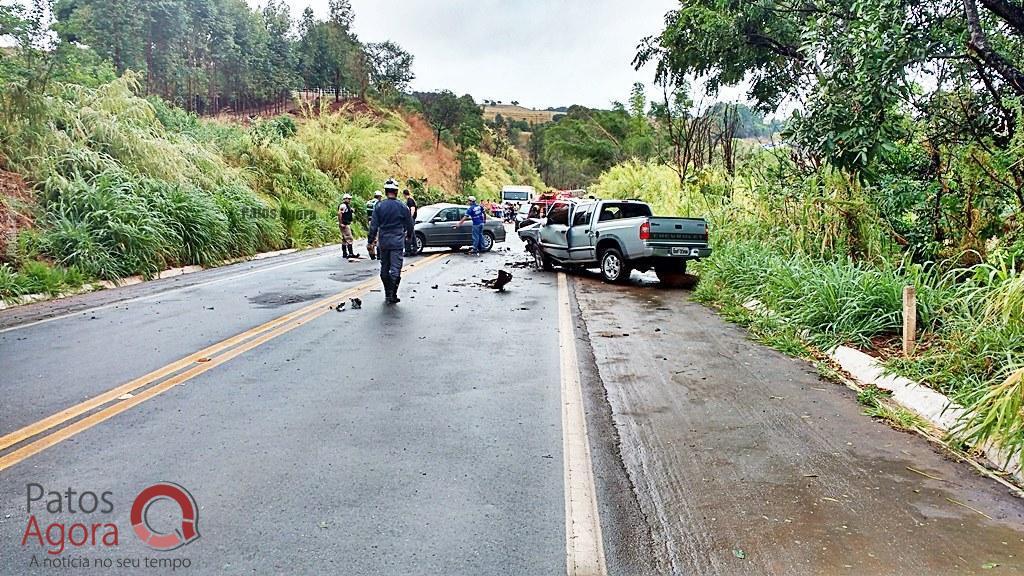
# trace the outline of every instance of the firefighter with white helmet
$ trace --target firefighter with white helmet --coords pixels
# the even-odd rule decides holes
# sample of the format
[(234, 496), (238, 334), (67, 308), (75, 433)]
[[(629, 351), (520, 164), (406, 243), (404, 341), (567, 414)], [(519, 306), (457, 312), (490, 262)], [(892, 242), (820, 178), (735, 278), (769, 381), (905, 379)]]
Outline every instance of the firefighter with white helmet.
[(354, 237), (351, 228), (354, 221), (355, 209), (351, 206), (352, 194), (344, 194), (343, 200), (338, 209), (338, 219), (341, 235), (343, 254), (343, 258), (360, 258), (355, 252), (353, 247)]
[[(383, 194), (380, 190), (376, 190), (373, 195), (373, 198), (366, 203), (367, 215), (367, 221), (369, 222), (372, 217), (373, 211), (378, 203), (382, 200)], [(373, 236), (369, 236), (367, 240), (367, 249), (371, 260), (376, 260), (377, 256), (376, 245), (378, 240)]]

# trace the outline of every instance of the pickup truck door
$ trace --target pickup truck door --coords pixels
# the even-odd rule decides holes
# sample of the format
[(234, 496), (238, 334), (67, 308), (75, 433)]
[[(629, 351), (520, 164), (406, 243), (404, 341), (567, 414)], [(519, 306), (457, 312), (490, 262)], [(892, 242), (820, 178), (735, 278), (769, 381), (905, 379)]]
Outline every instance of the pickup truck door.
[(544, 251), (550, 256), (558, 260), (564, 261), (569, 259), (568, 246), (568, 237), (570, 205), (566, 203), (556, 203), (549, 209), (546, 222), (540, 227), (539, 240)]
[(595, 204), (582, 204), (577, 206), (572, 216), (572, 225), (568, 232), (569, 240), (568, 244), (569, 260), (579, 262), (587, 262), (596, 260), (595, 249), (596, 239), (592, 224)]

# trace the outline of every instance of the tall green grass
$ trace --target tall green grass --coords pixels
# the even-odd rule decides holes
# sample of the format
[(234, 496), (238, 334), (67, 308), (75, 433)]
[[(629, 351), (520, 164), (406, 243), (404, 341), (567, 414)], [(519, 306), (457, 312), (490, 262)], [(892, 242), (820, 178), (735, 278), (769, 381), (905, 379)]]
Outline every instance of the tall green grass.
[(919, 325), (927, 330), (937, 324), (937, 310), (943, 306), (948, 295), (941, 281), (922, 266), (907, 263), (878, 267), (844, 258), (820, 260), (799, 254), (791, 254), (759, 241), (735, 240), (715, 243), (713, 256), (701, 263), (702, 278), (695, 295), (706, 301), (731, 300), (740, 304), (756, 299), (768, 308), (807, 332), (815, 343), (826, 348), (844, 342), (870, 347), (873, 337), (897, 335), (902, 327), (902, 293), (905, 285), (917, 287)]
[(199, 119), (157, 99), (139, 98), (139, 78), (129, 73), (118, 80), (95, 87), (57, 84), (41, 95), (0, 87), (0, 155), (9, 167), (25, 175), (39, 192), (41, 211), (36, 230), (27, 232), (18, 240), (14, 264), (0, 271), (0, 298), (22, 294), (45, 261), (90, 278), (114, 279), (135, 274), (150, 275), (165, 267), (190, 264), (213, 265), (226, 259), (289, 246), (304, 247), (334, 241), (339, 233), (333, 215), (343, 191), (350, 187), (369, 197), (371, 179), (384, 180), (384, 167), (401, 145), (401, 129), (392, 122), (374, 125), (335, 114), (312, 117), (302, 126), (290, 117), (272, 118), (246, 126)]

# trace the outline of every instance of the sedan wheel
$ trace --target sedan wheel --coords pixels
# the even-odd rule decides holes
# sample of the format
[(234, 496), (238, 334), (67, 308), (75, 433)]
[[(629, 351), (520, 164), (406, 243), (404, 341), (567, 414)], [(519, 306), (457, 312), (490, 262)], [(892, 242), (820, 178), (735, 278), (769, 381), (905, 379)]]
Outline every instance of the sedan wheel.
[(494, 245), (495, 241), (493, 236), (489, 233), (484, 233), (483, 237), (482, 246), (482, 251), (487, 252), (491, 251)]
[(425, 246), (425, 239), (422, 234), (415, 234), (414, 246), (414, 250), (415, 254), (422, 254), (423, 250)]

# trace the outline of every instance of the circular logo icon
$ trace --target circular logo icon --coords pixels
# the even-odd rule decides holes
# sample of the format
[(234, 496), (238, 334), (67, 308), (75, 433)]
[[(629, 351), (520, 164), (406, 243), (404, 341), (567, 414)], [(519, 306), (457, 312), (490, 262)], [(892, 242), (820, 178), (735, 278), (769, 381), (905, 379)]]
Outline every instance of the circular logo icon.
[[(194, 498), (185, 488), (171, 482), (161, 482), (145, 488), (135, 499), (131, 508), (130, 519), (134, 532), (142, 542), (151, 548), (163, 551), (174, 550), (199, 538), (198, 527), (198, 511)], [(162, 533), (153, 529), (146, 516), (150, 505), (162, 500), (171, 500), (177, 504), (181, 512), (181, 526), (172, 533)]]

